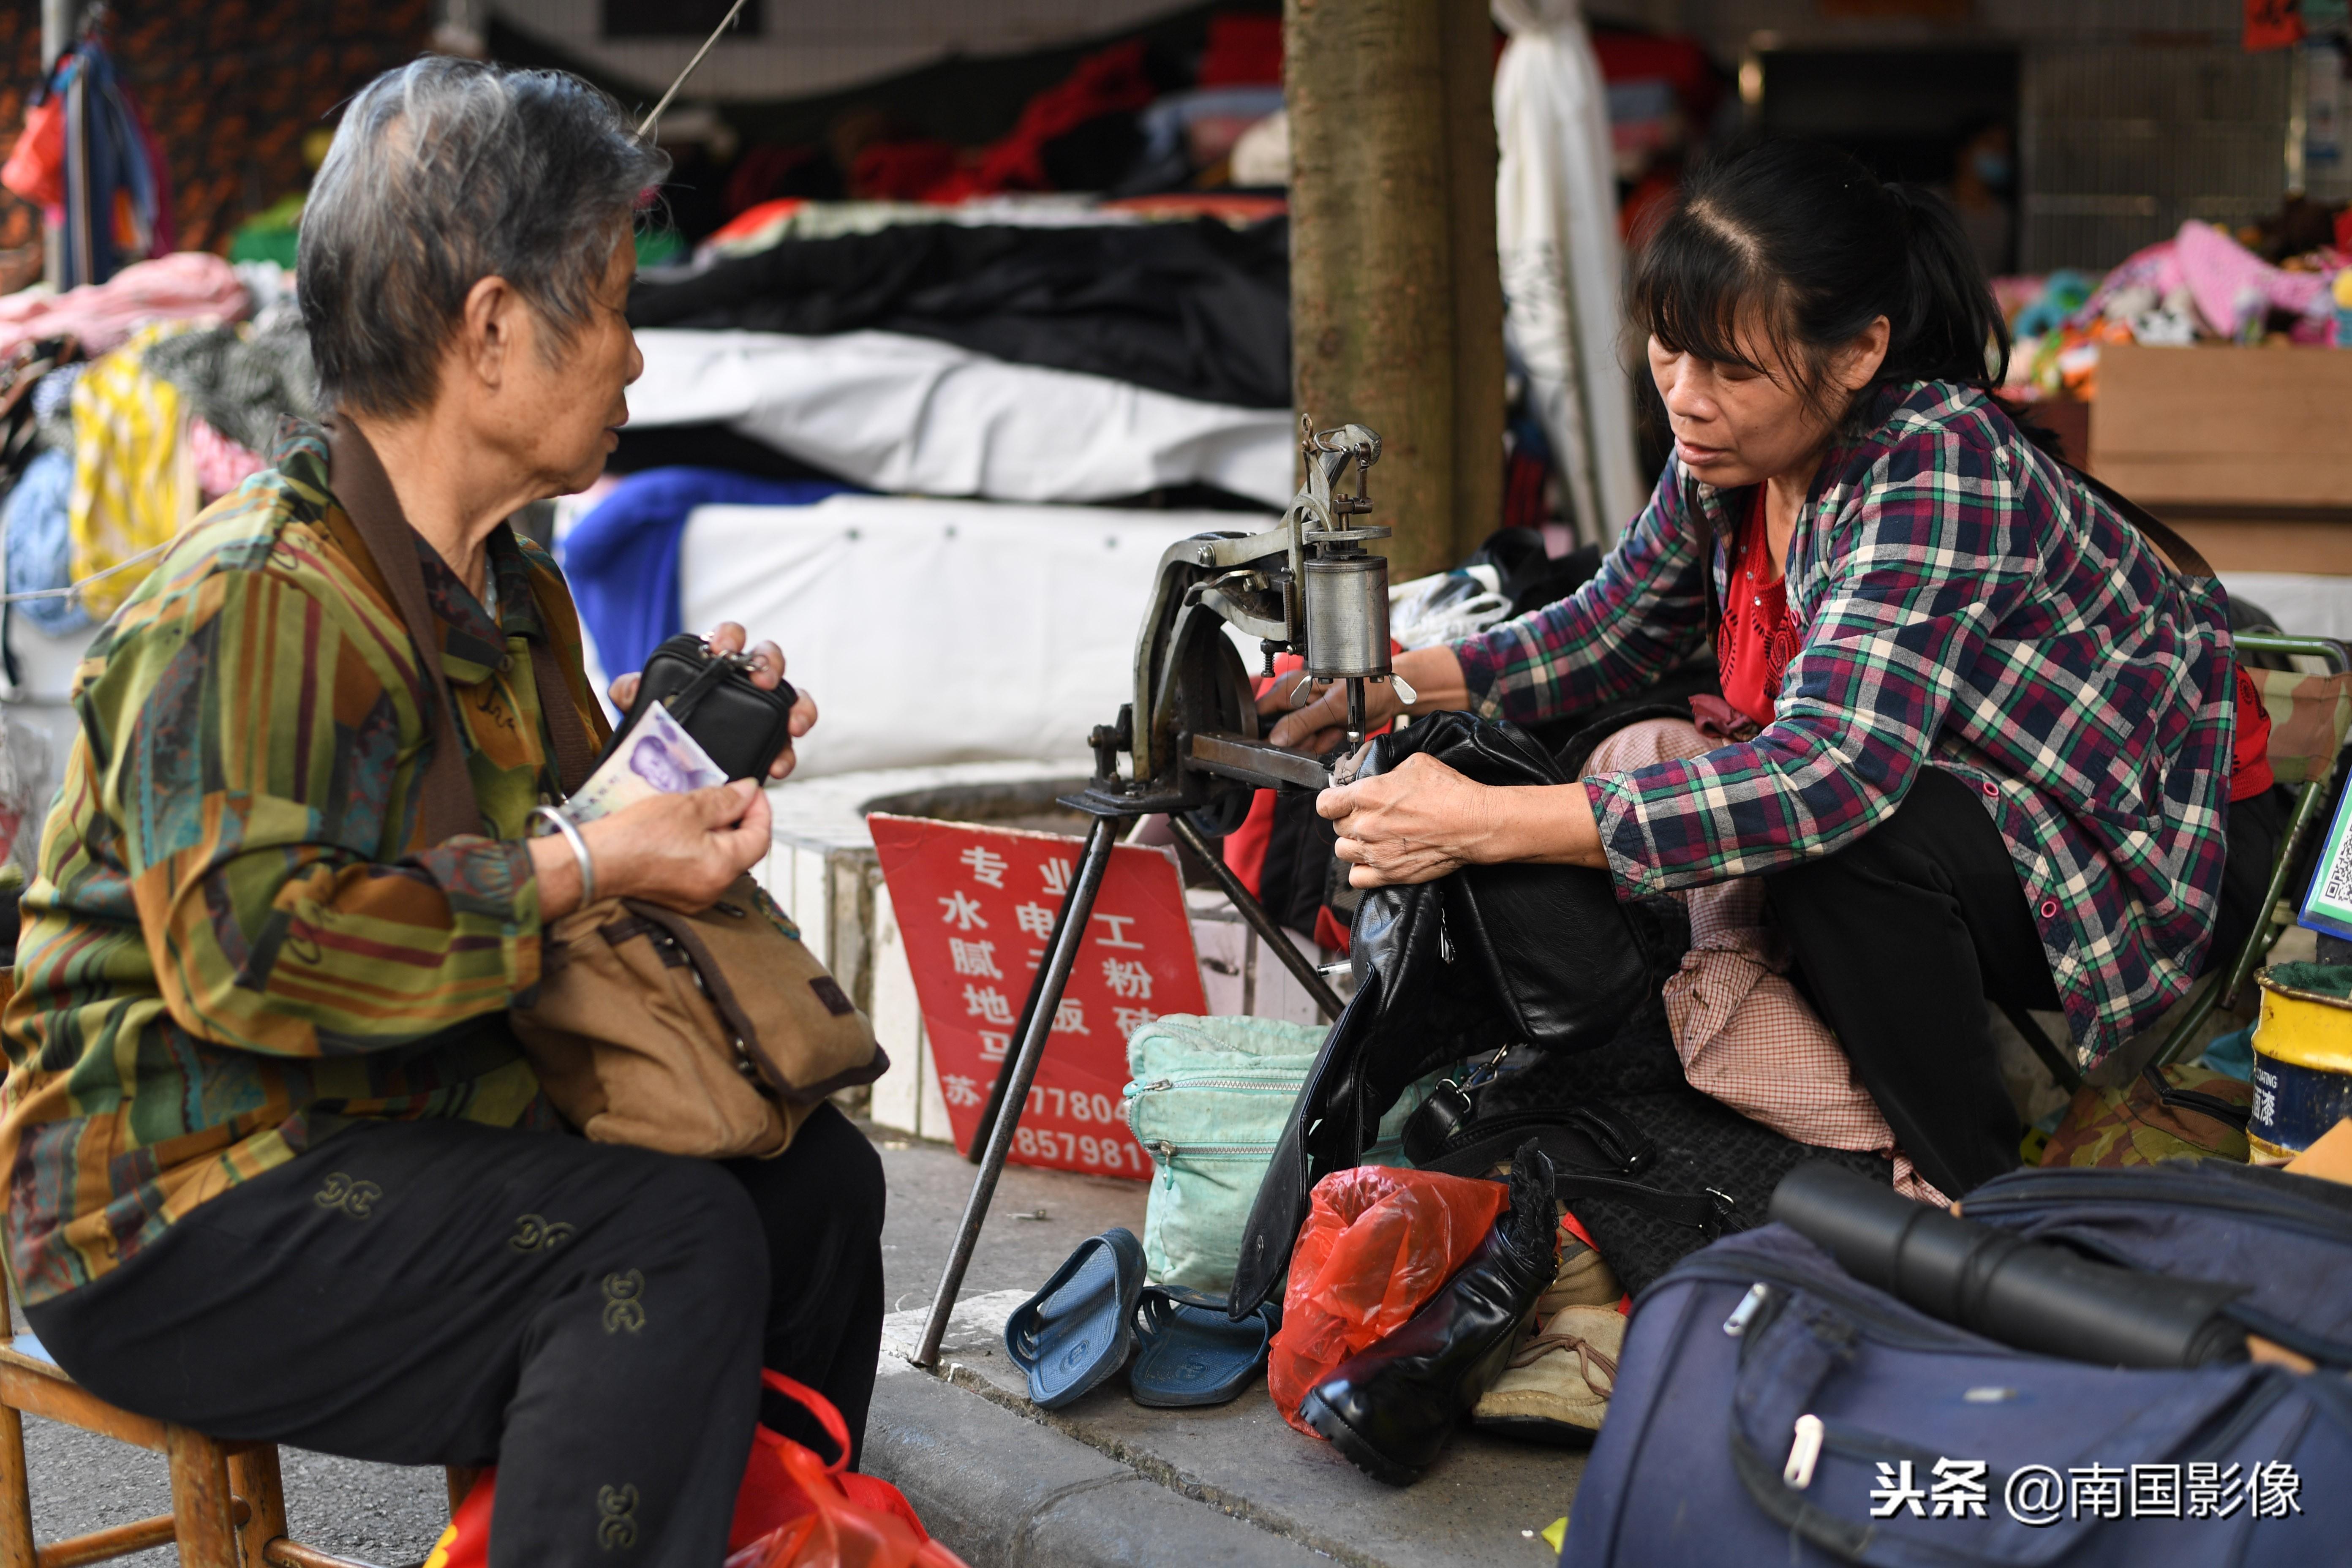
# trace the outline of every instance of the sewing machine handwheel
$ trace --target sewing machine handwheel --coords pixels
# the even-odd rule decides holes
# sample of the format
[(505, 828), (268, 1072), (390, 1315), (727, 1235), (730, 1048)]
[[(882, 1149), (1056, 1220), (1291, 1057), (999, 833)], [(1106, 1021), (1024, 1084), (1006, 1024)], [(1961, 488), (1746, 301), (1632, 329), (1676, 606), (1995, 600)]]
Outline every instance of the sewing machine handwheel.
[[(1255, 689), (1243, 657), (1221, 629), (1203, 625), (1180, 665), (1181, 722), (1185, 731), (1236, 733), (1254, 739), (1259, 734)], [(1207, 801), (1184, 815), (1203, 836), (1219, 839), (1237, 829), (1245, 819), (1255, 797), (1255, 788), (1246, 783), (1203, 773), (1191, 775), (1205, 791)]]

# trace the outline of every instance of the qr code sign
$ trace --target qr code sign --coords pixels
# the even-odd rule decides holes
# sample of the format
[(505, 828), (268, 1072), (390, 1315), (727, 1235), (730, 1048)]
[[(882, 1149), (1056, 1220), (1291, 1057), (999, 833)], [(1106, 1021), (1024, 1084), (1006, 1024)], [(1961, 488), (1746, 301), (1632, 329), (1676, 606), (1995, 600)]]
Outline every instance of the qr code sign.
[(2352, 908), (2352, 836), (2347, 836), (2334, 846), (2334, 857), (2327, 869), (2321, 897), (2325, 902), (2342, 908)]

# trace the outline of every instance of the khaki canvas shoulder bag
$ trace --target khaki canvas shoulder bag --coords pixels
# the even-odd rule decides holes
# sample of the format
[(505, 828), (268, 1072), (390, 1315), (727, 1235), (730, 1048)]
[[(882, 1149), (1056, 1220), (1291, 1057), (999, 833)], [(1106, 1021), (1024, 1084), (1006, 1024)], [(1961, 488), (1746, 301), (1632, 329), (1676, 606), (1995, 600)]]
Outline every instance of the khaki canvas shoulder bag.
[[(838, 1089), (872, 1082), (889, 1066), (866, 1019), (748, 872), (707, 909), (689, 914), (635, 898), (604, 898), (553, 921), (542, 931), (542, 973), (535, 1003), (509, 1014), (523, 1049), (556, 1110), (592, 1140), (704, 1157), (770, 1156), (782, 1151), (813, 1109)], [(427, 841), (481, 831), (413, 537), (376, 456), (348, 421), (330, 421), (333, 489), (402, 614), (433, 694), (435, 739), (419, 793)], [(543, 638), (531, 643), (532, 671), (560, 783), (567, 795), (585, 782), (596, 751), (550, 646)]]

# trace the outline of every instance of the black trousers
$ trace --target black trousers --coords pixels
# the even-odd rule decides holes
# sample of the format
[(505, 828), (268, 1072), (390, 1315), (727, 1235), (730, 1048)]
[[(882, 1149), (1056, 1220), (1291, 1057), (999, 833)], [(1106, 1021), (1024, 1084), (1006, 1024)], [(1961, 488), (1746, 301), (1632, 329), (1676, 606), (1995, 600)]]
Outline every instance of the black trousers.
[[(1976, 792), (1948, 773), (1925, 767), (1894, 815), (1841, 850), (1767, 877), (1772, 921), (1791, 944), (1802, 983), (1906, 1152), (1928, 1180), (1954, 1197), (2017, 1165), (2021, 1128), (1998, 1069), (1984, 1000), (2045, 1011), (2059, 1005), (2040, 937), (2007, 847)], [(2274, 793), (2231, 807), (2228, 868), (2210, 964), (2226, 963), (2252, 927), (2283, 821)]]
[(777, 1159), (721, 1163), (446, 1121), (360, 1124), (200, 1207), (111, 1274), (26, 1312), (40, 1340), (76, 1379), (112, 1403), (228, 1438), (267, 1439), (370, 1461), (499, 1466), (490, 1559), (493, 1568), (719, 1568), (761, 1397), (762, 1363), (818, 1389), (862, 1432), (880, 1344), (883, 1186), (878, 1155), (844, 1116), (824, 1106)]

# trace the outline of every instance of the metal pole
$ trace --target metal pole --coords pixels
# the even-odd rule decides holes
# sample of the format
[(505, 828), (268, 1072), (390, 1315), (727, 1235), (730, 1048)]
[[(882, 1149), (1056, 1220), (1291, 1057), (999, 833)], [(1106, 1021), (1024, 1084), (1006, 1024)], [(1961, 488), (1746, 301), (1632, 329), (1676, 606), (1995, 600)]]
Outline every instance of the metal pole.
[[(990, 1089), (967, 1156), (968, 1163), (977, 1165), (982, 1162), (995, 1125), (1005, 1101), (1012, 1073), (1002, 1070)], [(1015, 1038), (1025, 1039), (1043, 997), (1050, 965), (1042, 963), (1034, 973), (1014, 1032)], [(1076, 900), (1066, 895), (1059, 906), (1045, 945), (1049, 954), (1058, 948)]]
[[(42, 0), (41, 19), (41, 62), (45, 79), (71, 41), (74, 0)], [(61, 224), (44, 219), (44, 277), (52, 289), (64, 289), (64, 235)]]
[(1115, 845), (1118, 818), (1098, 816), (1092, 826), (1076, 882), (1067, 895), (1063, 921), (1048, 956), (1044, 983), (1016, 1053), (1003, 1073), (1005, 1091), (949, 1257), (914, 1364), (932, 1368), (1008, 1154), (1061, 999), (1083, 939)]
[(1263, 943), (1273, 951), (1306, 990), (1328, 1019), (1337, 1020), (1345, 1004), (1310, 962), (1293, 944), (1223, 860), (1221, 854), (1182, 815), (1171, 813), (1168, 820), (1179, 838), (1209, 866), (1225, 893)]

